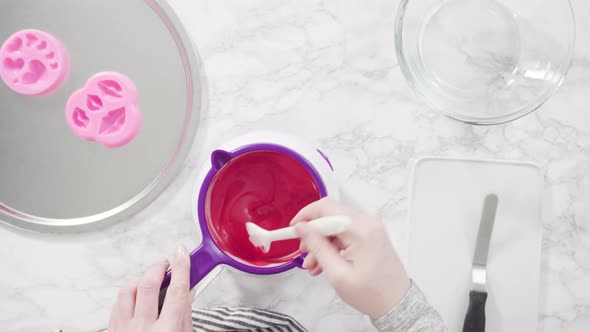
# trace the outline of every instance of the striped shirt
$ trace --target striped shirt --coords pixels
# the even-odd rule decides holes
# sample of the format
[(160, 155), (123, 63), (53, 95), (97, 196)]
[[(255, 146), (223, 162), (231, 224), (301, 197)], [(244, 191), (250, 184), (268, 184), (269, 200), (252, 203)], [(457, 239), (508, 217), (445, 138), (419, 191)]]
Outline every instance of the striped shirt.
[(193, 310), (193, 326), (195, 332), (220, 332), (241, 331), (264, 332), (307, 332), (307, 330), (291, 317), (278, 313), (265, 310), (246, 308), (237, 308), (217, 307), (209, 309), (199, 309)]

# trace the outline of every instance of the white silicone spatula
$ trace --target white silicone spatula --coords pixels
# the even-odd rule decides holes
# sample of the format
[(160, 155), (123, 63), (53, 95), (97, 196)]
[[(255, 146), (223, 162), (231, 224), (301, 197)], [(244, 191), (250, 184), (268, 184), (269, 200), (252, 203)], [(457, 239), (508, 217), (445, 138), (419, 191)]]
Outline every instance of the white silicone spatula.
[[(293, 226), (274, 230), (266, 230), (251, 222), (246, 222), (246, 228), (248, 232), (250, 241), (256, 246), (261, 248), (265, 252), (269, 251), (271, 242), (298, 238), (298, 237)], [(316, 229), (320, 233), (325, 236), (331, 236), (340, 234), (348, 230), (352, 222), (350, 218), (345, 216), (327, 216), (309, 221), (308, 225)]]

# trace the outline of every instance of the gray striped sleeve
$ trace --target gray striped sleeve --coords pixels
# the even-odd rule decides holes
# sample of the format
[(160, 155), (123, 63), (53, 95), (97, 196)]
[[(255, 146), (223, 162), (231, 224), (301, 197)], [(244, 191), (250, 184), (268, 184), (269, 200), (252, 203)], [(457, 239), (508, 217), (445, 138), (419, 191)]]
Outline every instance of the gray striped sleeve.
[(383, 317), (373, 322), (376, 328), (382, 332), (437, 332), (448, 331), (438, 312), (430, 305), (425, 297), (416, 284), (413, 281), (410, 289), (400, 304), (393, 309)]

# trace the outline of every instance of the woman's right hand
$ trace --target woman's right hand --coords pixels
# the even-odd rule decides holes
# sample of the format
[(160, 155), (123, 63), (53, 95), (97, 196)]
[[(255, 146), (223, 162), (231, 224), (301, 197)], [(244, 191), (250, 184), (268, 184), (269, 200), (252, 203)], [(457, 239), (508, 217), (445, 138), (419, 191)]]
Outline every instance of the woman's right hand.
[[(352, 210), (330, 199), (323, 199), (309, 205), (300, 211), (294, 218), (290, 224), (296, 225), (296, 230), (301, 238), (301, 249), (309, 254), (302, 265), (313, 275), (323, 273), (341, 298), (356, 309), (376, 320), (382, 317), (399, 304), (410, 288), (411, 283), (405, 270), (386, 233), (384, 225), (377, 219)], [(335, 215), (345, 215), (351, 217), (353, 223), (349, 230), (333, 238), (326, 238), (304, 223), (317, 218)]]

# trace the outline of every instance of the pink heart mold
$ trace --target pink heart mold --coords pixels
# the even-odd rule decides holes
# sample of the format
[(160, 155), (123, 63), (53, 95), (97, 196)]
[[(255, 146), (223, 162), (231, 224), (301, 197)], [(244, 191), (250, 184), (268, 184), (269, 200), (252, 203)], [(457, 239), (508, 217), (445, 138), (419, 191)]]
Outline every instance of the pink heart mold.
[(3, 65), (7, 70), (20, 71), (24, 66), (24, 60), (21, 58), (14, 60), (12, 58), (8, 57), (4, 59), (4, 63)]
[(24, 95), (45, 95), (53, 92), (62, 85), (69, 71), (70, 63), (67, 51), (59, 40), (46, 32), (32, 29), (26, 29), (15, 33), (7, 39), (0, 49), (0, 77), (11, 90)]
[(72, 131), (79, 137), (88, 141), (93, 141), (110, 148), (116, 148), (130, 143), (139, 133), (142, 123), (142, 116), (139, 110), (137, 89), (134, 83), (125, 75), (114, 72), (102, 72), (91, 77), (82, 88), (74, 92), (67, 101), (65, 112), (67, 122)]

